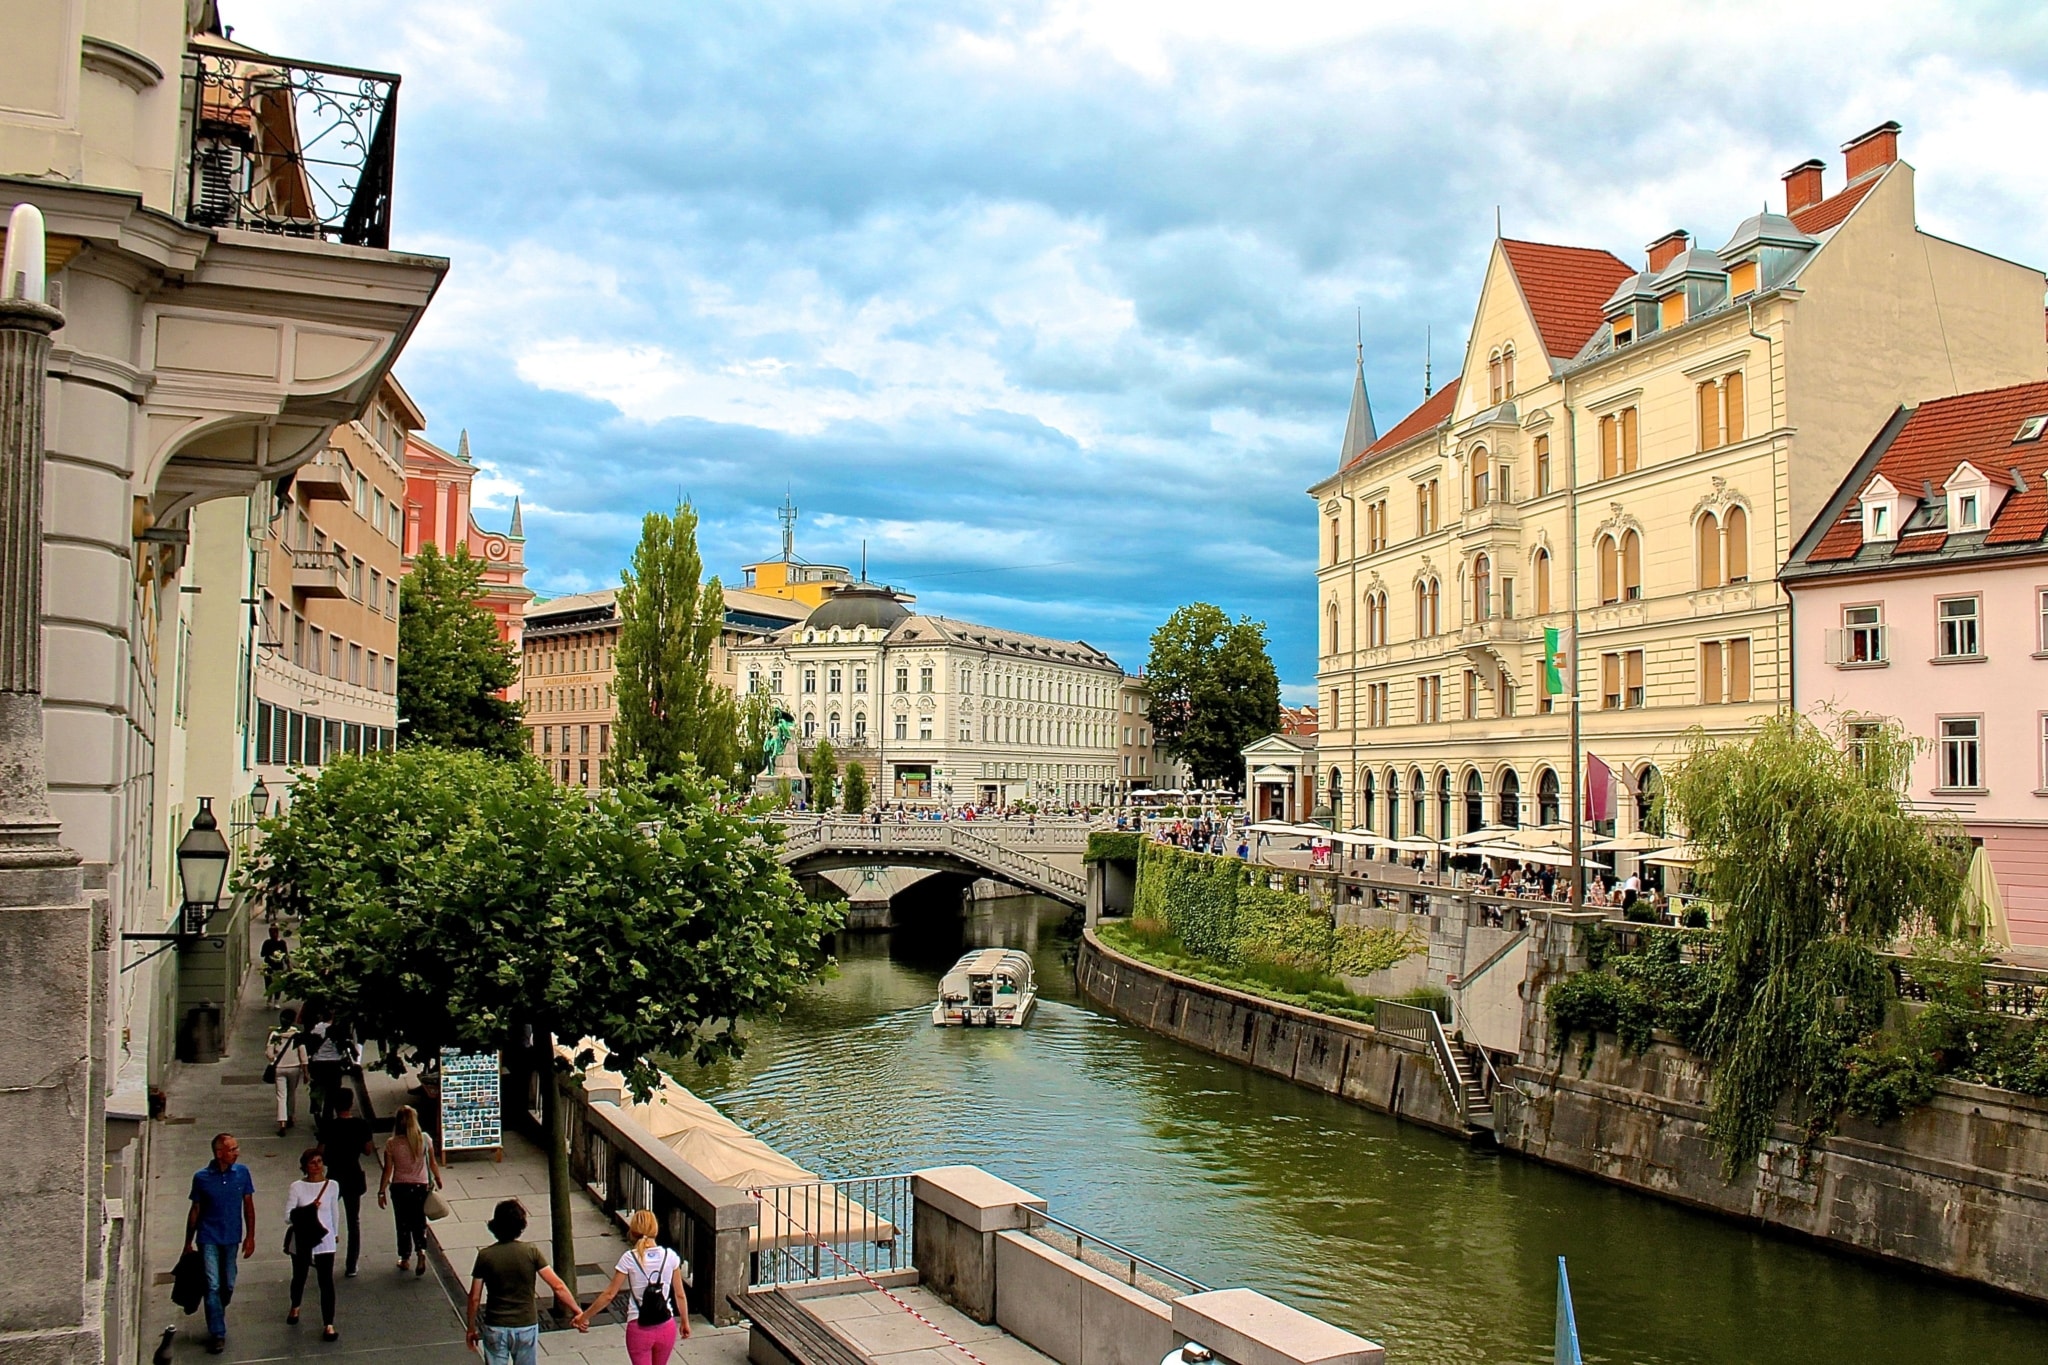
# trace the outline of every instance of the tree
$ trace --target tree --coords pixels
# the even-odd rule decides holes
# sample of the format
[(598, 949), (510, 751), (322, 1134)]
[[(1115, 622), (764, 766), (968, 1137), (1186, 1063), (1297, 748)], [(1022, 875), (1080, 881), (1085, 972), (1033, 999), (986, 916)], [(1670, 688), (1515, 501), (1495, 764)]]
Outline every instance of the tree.
[(617, 718), (613, 734), (613, 767), (641, 761), (656, 778), (676, 774), (692, 766), (718, 779), (732, 780), (740, 759), (738, 710), (734, 696), (712, 677), (714, 654), (724, 623), (723, 589), (717, 577), (702, 582), (702, 563), (696, 545), (697, 515), (686, 501), (671, 515), (648, 513), (643, 520), (642, 535), (616, 597), (619, 631), (615, 654)]
[(812, 750), (805, 767), (811, 782), (811, 807), (821, 812), (828, 810), (832, 802), (838, 770), (836, 754), (829, 741), (821, 739)]
[(1156, 742), (1174, 757), (1188, 764), (1196, 780), (1228, 779), (1240, 771), (1242, 748), (1279, 728), (1279, 680), (1267, 650), (1264, 625), (1244, 616), (1233, 622), (1217, 606), (1195, 602), (1177, 609), (1152, 636), (1145, 689), (1150, 722)]
[(1834, 723), (1828, 729), (1795, 712), (1763, 719), (1743, 740), (1718, 744), (1696, 731), (1688, 756), (1665, 783), (1665, 808), (1701, 851), (1694, 875), (1719, 911), (1723, 927), (1713, 965), (1711, 1003), (1699, 1045), (1715, 1066), (1709, 1125), (1730, 1177), (1760, 1154), (1783, 1096), (1794, 1090), (1810, 1102), (1814, 1136), (1830, 1127), (1841, 1102), (1845, 1051), (1881, 1024), (1893, 986), (1878, 957), (1909, 923), (1921, 922), (1946, 934), (1956, 924), (1970, 845), (1953, 822), (1933, 822), (1911, 811), (1904, 794), (1916, 745), (1894, 724)]
[(397, 692), (401, 743), (469, 749), (510, 757), (524, 752), (519, 706), (501, 694), (518, 680), (518, 664), (493, 615), (481, 605), (484, 563), (471, 557), (466, 546), (445, 557), (431, 543), (423, 545), (401, 587)]
[(850, 814), (858, 814), (864, 812), (868, 804), (870, 795), (864, 765), (857, 761), (848, 762), (845, 769), (843, 787), (843, 809)]
[[(652, 779), (631, 765), (593, 800), (552, 784), (537, 764), (421, 746), (367, 759), (340, 758), (297, 787), (288, 811), (266, 822), (266, 838), (243, 884), (300, 921), (299, 944), (279, 990), (350, 1019), (395, 1064), (404, 1049), (418, 1060), (445, 1048), (522, 1050), (529, 1036), (582, 1049), (554, 1066), (578, 1074), (595, 1059), (582, 1040), (598, 1039), (638, 1097), (652, 1092), (659, 1058), (691, 1056), (702, 1062), (740, 1052), (739, 1019), (775, 1011), (826, 963), (821, 941), (836, 925), (837, 910), (808, 900), (776, 857), (779, 828), (719, 808), (713, 787), (695, 776)], [(562, 1108), (551, 1083), (544, 1087), (556, 1264), (572, 1285), (571, 1197)]]

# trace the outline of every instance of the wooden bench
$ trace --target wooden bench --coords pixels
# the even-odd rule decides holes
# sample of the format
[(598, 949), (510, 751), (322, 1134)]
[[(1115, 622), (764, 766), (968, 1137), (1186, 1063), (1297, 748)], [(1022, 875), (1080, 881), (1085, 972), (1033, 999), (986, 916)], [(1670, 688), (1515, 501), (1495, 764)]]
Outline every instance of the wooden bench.
[(750, 1321), (749, 1359), (755, 1365), (871, 1365), (869, 1359), (839, 1338), (784, 1290), (735, 1294), (728, 1298), (733, 1309)]

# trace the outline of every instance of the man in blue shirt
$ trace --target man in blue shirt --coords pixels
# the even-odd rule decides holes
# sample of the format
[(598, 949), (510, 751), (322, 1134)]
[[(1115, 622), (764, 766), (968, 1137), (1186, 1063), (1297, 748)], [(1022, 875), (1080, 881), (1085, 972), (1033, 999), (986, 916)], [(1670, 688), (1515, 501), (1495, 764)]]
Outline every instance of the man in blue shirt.
[(206, 1281), (205, 1303), (210, 1353), (221, 1354), (226, 1348), (225, 1310), (232, 1298), (238, 1269), (234, 1250), (239, 1245), (242, 1258), (253, 1257), (256, 1244), (256, 1221), (253, 1180), (247, 1167), (239, 1162), (239, 1143), (232, 1134), (221, 1133), (212, 1139), (213, 1161), (193, 1174), (185, 1242), (187, 1251), (197, 1246), (203, 1258)]

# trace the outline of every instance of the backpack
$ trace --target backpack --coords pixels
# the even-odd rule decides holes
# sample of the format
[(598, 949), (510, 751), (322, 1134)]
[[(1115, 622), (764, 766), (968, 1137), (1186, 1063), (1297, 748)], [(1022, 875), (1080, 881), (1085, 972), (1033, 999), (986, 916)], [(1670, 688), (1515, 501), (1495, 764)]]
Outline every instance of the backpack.
[(643, 1257), (640, 1262), (643, 1273), (648, 1273), (648, 1281), (638, 1300), (637, 1322), (642, 1328), (655, 1327), (669, 1322), (674, 1315), (669, 1301), (665, 1280), (670, 1267), (665, 1249), (657, 1247), (653, 1249), (657, 1268), (651, 1273), (646, 1272), (646, 1263)]

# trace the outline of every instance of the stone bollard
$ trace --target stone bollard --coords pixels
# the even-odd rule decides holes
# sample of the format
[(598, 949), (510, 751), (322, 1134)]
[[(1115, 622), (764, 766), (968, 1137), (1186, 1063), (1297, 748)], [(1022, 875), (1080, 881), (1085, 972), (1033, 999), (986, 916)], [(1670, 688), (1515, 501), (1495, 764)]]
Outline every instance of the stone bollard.
[(1172, 1307), (1173, 1331), (1181, 1340), (1201, 1343), (1230, 1365), (1384, 1365), (1387, 1356), (1382, 1346), (1288, 1306), (1254, 1290), (1238, 1288), (1191, 1294), (1175, 1300)]
[(993, 1324), (996, 1316), (996, 1233), (1028, 1227), (1027, 1210), (1046, 1211), (1047, 1201), (972, 1166), (949, 1166), (918, 1172), (913, 1176), (914, 1263), (923, 1285), (978, 1323)]

